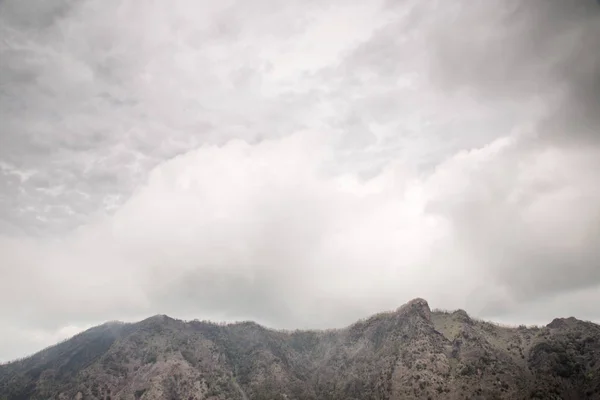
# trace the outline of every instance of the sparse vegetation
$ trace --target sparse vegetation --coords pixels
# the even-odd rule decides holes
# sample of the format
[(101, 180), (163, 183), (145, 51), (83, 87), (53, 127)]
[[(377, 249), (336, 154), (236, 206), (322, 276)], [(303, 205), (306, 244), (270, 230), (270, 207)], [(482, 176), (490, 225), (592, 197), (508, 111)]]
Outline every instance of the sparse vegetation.
[(599, 395), (600, 330), (596, 325), (575, 320), (555, 320), (547, 327), (507, 327), (471, 318), (463, 311), (429, 311), (425, 302), (419, 301), (392, 312), (379, 314), (341, 330), (311, 331), (273, 331), (251, 322), (216, 324), (205, 321), (182, 322), (161, 315), (135, 324), (107, 324), (94, 328), (30, 357), (0, 366), (0, 399), (17, 399), (57, 398), (59, 393), (75, 399), (78, 392), (84, 398), (109, 400), (123, 398), (147, 400), (156, 399), (271, 399), (275, 398), (302, 399), (366, 399), (437, 398), (464, 399), (468, 398), (511, 399), (593, 398)]

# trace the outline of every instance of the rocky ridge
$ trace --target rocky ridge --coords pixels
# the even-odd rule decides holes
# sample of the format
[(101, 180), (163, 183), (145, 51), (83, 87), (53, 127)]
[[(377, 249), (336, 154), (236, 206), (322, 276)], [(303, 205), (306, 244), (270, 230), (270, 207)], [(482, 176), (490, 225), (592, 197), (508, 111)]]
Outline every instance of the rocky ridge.
[(509, 328), (474, 319), (462, 310), (451, 312), (431, 311), (425, 299), (415, 299), (392, 312), (381, 313), (340, 330), (278, 332), (250, 322), (225, 325), (201, 321), (186, 322), (163, 316), (155, 316), (135, 324), (109, 323), (88, 330), (68, 340), (25, 359), (0, 366), (0, 399), (14, 400), (37, 399), (184, 399), (188, 400), (223, 399), (581, 399), (600, 399), (600, 326), (572, 318), (554, 320), (546, 326)]

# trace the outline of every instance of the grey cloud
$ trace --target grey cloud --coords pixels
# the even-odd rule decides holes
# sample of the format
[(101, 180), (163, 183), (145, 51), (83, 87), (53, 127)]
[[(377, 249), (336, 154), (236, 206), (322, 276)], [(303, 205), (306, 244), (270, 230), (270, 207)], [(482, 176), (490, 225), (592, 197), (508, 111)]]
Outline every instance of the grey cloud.
[(535, 1), (481, 2), (467, 6), (457, 3), (454, 7), (454, 16), (431, 31), (429, 36), (433, 63), (432, 76), (436, 82), (449, 90), (463, 89), (472, 91), (481, 98), (511, 101), (543, 100), (546, 104), (546, 117), (540, 122), (539, 131), (554, 138), (562, 137), (564, 141), (594, 140), (600, 137), (597, 133), (600, 113), (600, 56), (596, 50), (600, 34), (600, 5), (595, 0), (583, 0), (568, 2), (554, 0), (550, 1)]
[[(522, 90), (528, 95), (533, 90), (544, 90), (549, 78), (559, 78), (556, 84), (560, 85), (565, 81), (577, 80), (566, 75), (587, 72), (590, 62), (586, 58), (594, 59), (594, 55), (581, 51), (590, 45), (589, 35), (593, 33), (600, 13), (597, 2), (583, 0), (572, 2), (553, 1), (511, 2), (481, 2), (469, 7), (458, 4), (451, 7), (454, 14), (445, 24), (441, 23), (429, 33), (433, 45), (432, 57), (439, 62), (434, 71), (449, 87), (467, 86), (487, 90), (487, 94), (504, 94), (503, 90), (507, 90), (509, 95)], [(575, 60), (582, 62), (583, 70), (572, 64)]]
[[(433, 201), (428, 209), (447, 218), (455, 230), (456, 240), (490, 282), (496, 282), (505, 288), (498, 299), (474, 300), (472, 304), (486, 304), (485, 313), (512, 313), (517, 306), (554, 294), (598, 286), (600, 282), (597, 247), (599, 219), (597, 184), (589, 172), (600, 169), (600, 153), (580, 145), (596, 144), (600, 127), (599, 57), (597, 52), (600, 24), (600, 6), (595, 0), (571, 2), (551, 1), (514, 2), (438, 3), (436, 7), (429, 3), (398, 2), (390, 22), (350, 53), (336, 73), (343, 73), (344, 86), (374, 95), (374, 88), (404, 73), (416, 88), (428, 87), (437, 94), (415, 92), (409, 87), (388, 86), (388, 96), (410, 100), (417, 106), (401, 105), (396, 112), (400, 115), (420, 116), (431, 124), (416, 123), (414, 129), (404, 120), (397, 134), (386, 137), (386, 145), (409, 143), (414, 154), (420, 141), (409, 137), (414, 131), (431, 154), (441, 147), (441, 154), (450, 154), (460, 149), (481, 148), (495, 138), (510, 135), (520, 138), (499, 156), (485, 162), (475, 171), (465, 172), (469, 178), (456, 196)], [(548, 158), (548, 153), (555, 154), (556, 169), (537, 170), (534, 164), (541, 158)], [(568, 216), (548, 228), (556, 236), (548, 237), (538, 230), (561, 213)], [(447, 167), (437, 155), (429, 165), (441, 170)], [(540, 208), (567, 193), (573, 196), (558, 200), (543, 212)], [(527, 220), (528, 213), (546, 212), (535, 221)], [(371, 114), (380, 123), (386, 120)]]
[(357, 149), (368, 147), (376, 142), (376, 137), (371, 131), (368, 125), (361, 118), (356, 115), (351, 115), (345, 120), (340, 123), (340, 129), (345, 132), (340, 145), (344, 149)]
[[(549, 139), (582, 144), (596, 139), (600, 103), (598, 85), (600, 73), (600, 58), (596, 50), (600, 27), (600, 7), (595, 0), (580, 0), (572, 2), (552, 1), (493, 1), (469, 3), (440, 3), (398, 2), (390, 13), (390, 22), (377, 31), (366, 41), (349, 53), (343, 63), (330, 73), (351, 93), (369, 91), (372, 99), (373, 89), (383, 84), (392, 98), (388, 105), (406, 99), (426, 110), (435, 110), (442, 115), (453, 109), (455, 104), (462, 104), (461, 110), (495, 102), (497, 108), (520, 108), (521, 115), (513, 119), (512, 125), (519, 125), (524, 121), (536, 123), (536, 130)], [(432, 108), (432, 101), (440, 101), (428, 97), (428, 91), (415, 92), (408, 87), (399, 87), (388, 82), (396, 80), (400, 75), (422, 90), (423, 86), (445, 91), (445, 109)], [(489, 128), (479, 130), (479, 137), (487, 135), (486, 141), (504, 134), (489, 135)], [(415, 108), (399, 105), (395, 113), (404, 113)], [(540, 111), (545, 118), (539, 118)]]
[[(600, 93), (598, 85), (600, 74), (600, 57), (597, 51), (600, 35), (600, 3), (587, 1), (482, 2), (468, 7), (456, 3), (454, 17), (430, 32), (429, 40), (432, 45), (432, 59), (436, 61), (431, 71), (434, 82), (449, 92), (468, 91), (481, 100), (497, 104), (516, 103), (531, 111), (521, 119), (532, 126), (535, 134), (528, 139), (523, 139), (502, 157), (492, 162), (472, 177), (470, 189), (462, 193), (460, 203), (449, 213), (469, 253), (477, 254), (482, 265), (489, 269), (491, 278), (501, 281), (517, 303), (531, 301), (554, 294), (595, 287), (600, 283), (598, 228), (600, 224), (599, 195), (595, 178), (588, 172), (600, 168), (600, 153), (597, 149), (600, 125)], [(520, 186), (525, 171), (539, 160), (545, 158), (549, 164), (526, 187)], [(529, 220), (527, 214), (555, 199), (543, 219)], [(596, 149), (581, 147), (593, 143)], [(516, 197), (523, 201), (514, 203)]]
[[(466, 173), (461, 191), (450, 195), (447, 191), (442, 198), (429, 203), (429, 210), (446, 216), (454, 228), (456, 246), (472, 257), (488, 279), (501, 285), (507, 297), (492, 301), (485, 307), (487, 313), (510, 313), (519, 304), (535, 301), (545, 297), (598, 287), (600, 280), (599, 248), (600, 216), (600, 194), (592, 172), (599, 167), (600, 153), (595, 149), (583, 153), (577, 150), (540, 149), (536, 145), (524, 151), (525, 144), (515, 141), (504, 149), (480, 162), (478, 168)], [(443, 175), (432, 179), (442, 186)]]
[(58, 328), (69, 325), (77, 327), (113, 319), (134, 319), (161, 312), (184, 318), (255, 319), (276, 327), (336, 327), (373, 312), (391, 309), (413, 297), (426, 297), (434, 307), (463, 308), (478, 315), (530, 320), (555, 316), (540, 311), (546, 303), (563, 312), (600, 319), (588, 305), (597, 300), (600, 199), (595, 176), (600, 158), (597, 146), (572, 146), (593, 142), (598, 126), (597, 11), (595, 2), (417, 2), (322, 2), (234, 1), (221, 3), (180, 0), (171, 3), (132, 1), (45, 2), (58, 8), (29, 8), (24, 1), (4, 1), (0, 29), (7, 39), (0, 44), (0, 161), (4, 163), (0, 176), (0, 303), (17, 300), (17, 306), (0, 308), (1, 317), (12, 335), (40, 330), (50, 345)]
[(2, 19), (10, 20), (12, 24), (30, 29), (42, 29), (50, 27), (59, 20), (67, 15), (72, 8), (75, 2), (71, 0), (55, 0), (49, 1), (37, 0), (33, 0), (25, 4), (21, 4), (17, 1), (5, 0), (0, 3), (0, 15), (2, 15)]
[[(207, 3), (183, 2), (166, 10), (160, 5), (146, 7), (143, 2), (133, 2), (126, 5), (112, 1), (55, 2), (29, 3), (8, 0), (1, 4), (0, 30), (5, 39), (0, 45), (2, 61), (0, 68), (0, 159), (22, 169), (42, 170), (46, 186), (65, 186), (88, 197), (73, 195), (69, 201), (84, 204), (79, 216), (100, 211), (105, 198), (120, 196), (127, 197), (153, 167), (162, 161), (205, 144), (223, 144), (234, 137), (256, 142), (270, 137), (287, 135), (302, 126), (306, 108), (311, 108), (311, 100), (284, 93), (271, 97), (262, 96), (260, 92), (266, 63), (259, 59), (256, 52), (249, 51), (259, 40), (277, 32), (282, 40), (301, 31), (309, 20), (307, 15), (322, 6), (317, 3), (307, 3), (301, 14), (291, 5), (284, 6), (271, 2), (255, 2), (249, 7), (240, 3), (212, 6)], [(35, 203), (30, 213), (20, 214), (12, 207), (12, 218), (25, 229), (43, 213)], [(11, 185), (2, 206), (9, 211), (22, 189), (30, 193), (35, 189), (33, 180), (18, 187)], [(209, 55), (206, 47), (234, 55), (223, 60)], [(48, 223), (49, 232), (56, 232), (62, 223)], [(55, 216), (66, 221), (70, 215)], [(219, 16), (214, 22), (210, 17), (211, 13)], [(257, 12), (262, 7), (269, 13)]]

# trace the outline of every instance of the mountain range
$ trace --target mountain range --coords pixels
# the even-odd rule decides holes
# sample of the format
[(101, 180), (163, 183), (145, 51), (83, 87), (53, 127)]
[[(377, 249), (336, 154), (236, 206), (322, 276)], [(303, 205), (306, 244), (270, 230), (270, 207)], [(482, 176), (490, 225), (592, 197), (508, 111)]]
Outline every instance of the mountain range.
[(23, 359), (0, 365), (0, 400), (49, 399), (106, 400), (129, 399), (239, 400), (256, 399), (485, 399), (600, 399), (600, 325), (571, 318), (557, 318), (544, 327), (508, 327), (472, 318), (464, 311), (431, 311), (425, 299), (414, 299), (396, 310), (378, 314), (341, 329), (314, 331), (285, 331), (268, 329), (253, 322), (218, 324), (205, 321), (181, 321), (161, 314), (136, 323), (110, 322), (87, 330), (68, 340)]

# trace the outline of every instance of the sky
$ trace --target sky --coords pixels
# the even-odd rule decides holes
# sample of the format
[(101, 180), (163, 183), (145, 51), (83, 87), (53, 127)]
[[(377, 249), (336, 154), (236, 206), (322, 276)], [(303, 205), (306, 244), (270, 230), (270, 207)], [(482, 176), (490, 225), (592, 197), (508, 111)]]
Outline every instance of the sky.
[(432, 308), (463, 309), (476, 317), (512, 324), (545, 324), (558, 316), (600, 321), (600, 49), (600, 3), (595, 0), (478, 0), (472, 1), (358, 0), (223, 0), (129, 0), (0, 0), (0, 361), (25, 356), (94, 325), (110, 320), (135, 321), (155, 314), (220, 321), (253, 320), (274, 328), (339, 328), (376, 312), (394, 309), (414, 297), (426, 298)]

